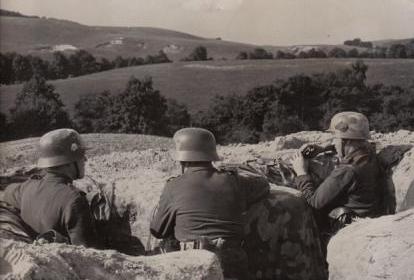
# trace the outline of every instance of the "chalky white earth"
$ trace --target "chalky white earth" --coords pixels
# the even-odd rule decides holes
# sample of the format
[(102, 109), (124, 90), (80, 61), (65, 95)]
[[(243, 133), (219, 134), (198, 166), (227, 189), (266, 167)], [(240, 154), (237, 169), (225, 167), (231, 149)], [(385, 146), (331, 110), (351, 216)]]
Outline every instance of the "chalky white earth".
[[(330, 270), (330, 279), (379, 279), (410, 279), (414, 272), (412, 252), (414, 225), (408, 209), (414, 206), (414, 133), (409, 131), (399, 131), (394, 133), (386, 134), (373, 133), (372, 137), (377, 145), (377, 151), (387, 167), (388, 182), (391, 189), (395, 189), (395, 199), (397, 214), (376, 219), (362, 220), (344, 229), (333, 238), (329, 247), (328, 258)], [(88, 146), (92, 146), (87, 164), (87, 173), (93, 180), (87, 178), (76, 183), (81, 188), (87, 191), (92, 186), (100, 185), (107, 190), (113, 190), (112, 195), (116, 196), (115, 204), (120, 215), (128, 211), (129, 222), (131, 234), (139, 237), (145, 245), (150, 237), (148, 225), (152, 209), (156, 204), (166, 179), (179, 174), (178, 165), (172, 160), (170, 153), (173, 146), (171, 139), (151, 136), (102, 134), (84, 135)], [(188, 262), (174, 262), (170, 254), (153, 257), (132, 257), (111, 251), (102, 251), (62, 245), (30, 245), (2, 239), (1, 243), (0, 260), (2, 269), (0, 275), (16, 279), (23, 279), (32, 273), (42, 279), (48, 267), (53, 267), (52, 271), (70, 276), (66, 279), (106, 279), (102, 275), (108, 275), (116, 279), (177, 279), (220, 279), (216, 260), (207, 252), (177, 253), (177, 257), (188, 260)], [(272, 141), (252, 145), (236, 144), (218, 147), (224, 162), (239, 163), (252, 159), (281, 157), (287, 163), (293, 151), (307, 143), (325, 144), (331, 140), (330, 134), (318, 132), (302, 132), (277, 138)], [(35, 163), (34, 151), (38, 139), (32, 138), (19, 141), (0, 143), (0, 169), (4, 175)], [(135, 271), (116, 274), (114, 267), (120, 268), (135, 265), (139, 268)], [(269, 269), (256, 272), (257, 277), (272, 275)], [(153, 260), (158, 260), (168, 266), (160, 270)], [(281, 234), (282, 230), (271, 227), (275, 235)], [(146, 276), (148, 271), (154, 272), (147, 275), (165, 275), (153, 278)], [(80, 267), (86, 257), (85, 272)], [(191, 274), (198, 269), (198, 278)], [(33, 267), (37, 267), (39, 274), (34, 273)], [(142, 270), (142, 266), (149, 267), (149, 271)], [(41, 253), (51, 251), (50, 256)], [(183, 271), (178, 278), (177, 271)], [(392, 249), (393, 243), (397, 249)], [(39, 257), (34, 253), (39, 251)]]

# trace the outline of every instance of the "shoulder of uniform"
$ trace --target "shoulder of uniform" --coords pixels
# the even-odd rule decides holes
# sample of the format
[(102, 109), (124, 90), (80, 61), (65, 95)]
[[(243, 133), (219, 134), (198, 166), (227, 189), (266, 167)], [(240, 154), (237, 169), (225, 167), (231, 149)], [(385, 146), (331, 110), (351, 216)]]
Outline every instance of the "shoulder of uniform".
[(28, 178), (31, 180), (41, 180), (44, 176), (45, 175), (37, 174), (33, 174)]
[(171, 182), (181, 177), (183, 175), (178, 175), (176, 176), (172, 176), (167, 179), (167, 182)]
[(224, 165), (216, 167), (217, 171), (217, 172), (221, 173), (225, 173), (230, 175), (234, 175), (234, 176), (238, 175), (238, 166), (234, 165)]
[(356, 175), (356, 171), (354, 166), (350, 164), (341, 164), (334, 169), (331, 174), (335, 177), (347, 178), (350, 180)]
[(75, 186), (72, 182), (67, 182), (69, 183), (61, 183), (64, 185), (68, 186), (73, 193), (77, 195), (86, 196), (86, 192), (83, 191)]
[(338, 172), (353, 172), (355, 169), (353, 165), (351, 164), (341, 164), (337, 166), (334, 170)]

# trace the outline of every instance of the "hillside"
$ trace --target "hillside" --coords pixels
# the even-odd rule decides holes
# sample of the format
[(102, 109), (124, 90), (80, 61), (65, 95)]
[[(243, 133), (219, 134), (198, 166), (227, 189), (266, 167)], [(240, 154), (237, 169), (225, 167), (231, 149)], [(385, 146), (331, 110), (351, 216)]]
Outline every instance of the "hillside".
[(195, 47), (202, 45), (208, 48), (209, 56), (217, 59), (222, 57), (233, 58), (242, 50), (247, 51), (253, 50), (255, 46), (246, 44), (203, 38), (180, 32), (150, 27), (102, 27), (82, 25), (74, 22), (49, 18), (35, 18), (0, 16), (0, 30), (2, 38), (0, 42), (0, 52), (7, 52), (15, 51), (19, 53), (37, 55), (48, 58), (54, 50), (71, 51), (78, 49), (84, 49), (96, 56), (112, 59), (119, 55), (126, 57), (131, 56), (143, 57), (149, 54), (155, 54), (163, 49), (171, 59), (178, 60), (188, 55)]
[[(69, 111), (73, 110), (73, 105), (81, 95), (94, 94), (107, 90), (116, 93), (124, 89), (127, 81), (131, 75), (141, 78), (150, 75), (153, 79), (154, 85), (164, 96), (174, 98), (186, 104), (192, 112), (196, 112), (207, 107), (212, 97), (217, 94), (226, 95), (235, 93), (240, 94), (245, 94), (251, 89), (257, 86), (269, 84), (278, 79), (284, 79), (299, 73), (309, 74), (327, 71), (334, 71), (348, 67), (356, 60), (353, 59), (297, 59), (293, 60), (253, 60), (231, 61), (187, 62), (178, 62), (174, 63), (123, 68), (69, 79), (53, 81), (49, 82), (54, 85), (61, 96)], [(384, 59), (367, 59), (363, 61), (369, 66), (367, 77), (368, 84), (380, 83), (406, 86), (412, 84), (414, 69), (414, 60)], [(0, 90), (0, 111), (6, 113), (13, 104), (16, 94), (21, 89), (21, 85), (12, 85), (10, 86), (2, 86)]]
[(413, 44), (414, 42), (414, 38), (408, 38), (404, 39), (388, 39), (373, 41), (371, 42), (375, 45), (373, 46), (382, 47), (389, 47), (394, 44), (404, 44), (402, 45)]
[[(131, 56), (144, 56), (158, 53), (161, 49), (173, 60), (179, 60), (187, 56), (196, 46), (203, 45), (208, 49), (209, 57), (216, 59), (233, 59), (242, 51), (249, 52), (258, 47), (256, 45), (225, 41), (218, 38), (204, 38), (180, 32), (158, 28), (144, 27), (116, 27), (88, 26), (69, 21), (50, 18), (19, 15), (20, 16), (8, 16), (14, 12), (3, 11), (3, 15), (0, 15), (0, 30), (2, 37), (0, 44), (0, 52), (7, 52), (15, 51), (19, 53), (37, 55), (48, 59), (55, 50), (70, 52), (79, 49), (84, 49), (96, 56), (112, 59), (119, 55), (126, 57)], [(297, 54), (301, 51), (316, 48), (327, 52), (337, 46), (349, 51), (353, 46), (335, 45), (322, 45), (316, 44), (312, 45), (284, 46), (260, 46), (274, 53), (278, 50), (290, 51)]]

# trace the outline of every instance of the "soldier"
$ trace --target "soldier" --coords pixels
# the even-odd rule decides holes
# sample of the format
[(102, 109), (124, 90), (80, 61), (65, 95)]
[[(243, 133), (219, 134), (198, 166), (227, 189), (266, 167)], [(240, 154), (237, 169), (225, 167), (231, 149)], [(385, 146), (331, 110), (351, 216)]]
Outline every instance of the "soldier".
[(35, 175), (28, 180), (20, 184), (13, 184), (6, 188), (4, 198), (6, 202), (20, 210), (20, 215), (23, 220), (37, 235), (46, 236), (54, 241), (65, 240), (75, 245), (96, 246), (96, 235), (88, 203), (84, 193), (74, 187), (72, 181), (84, 177), (85, 161), (85, 147), (79, 134), (74, 129), (58, 129), (43, 135), (40, 140), (38, 149), (39, 157), (37, 166), (45, 171), (45, 176)]
[(218, 170), (211, 163), (219, 160), (216, 150), (216, 140), (210, 131), (200, 128), (185, 128), (176, 132), (174, 136), (176, 147), (175, 159), (181, 163), (183, 175), (168, 180), (162, 194), (156, 211), (153, 216), (150, 226), (151, 232), (156, 238), (168, 238), (173, 237), (179, 241), (181, 250), (194, 249), (206, 249), (214, 252), (219, 256), (225, 277), (234, 277), (240, 279), (248, 279), (247, 255), (241, 248), (243, 237), (243, 214), (251, 204), (258, 201), (269, 193), (269, 183), (262, 177), (250, 178), (242, 177), (233, 172)]
[(384, 191), (380, 188), (383, 184), (380, 181), (381, 169), (374, 148), (367, 140), (370, 139), (368, 119), (363, 114), (354, 112), (342, 112), (335, 115), (332, 119), (328, 131), (332, 132), (334, 137), (333, 143), (339, 159), (339, 164), (323, 182), (317, 187), (308, 174), (307, 161), (299, 151), (295, 156), (293, 162), (293, 168), (298, 176), (295, 180), (298, 189), (300, 190), (310, 206), (312, 206), (323, 219), (321, 225), (321, 231), (328, 232), (330, 236), (337, 230), (351, 222), (354, 217), (375, 217), (381, 214), (381, 196)]

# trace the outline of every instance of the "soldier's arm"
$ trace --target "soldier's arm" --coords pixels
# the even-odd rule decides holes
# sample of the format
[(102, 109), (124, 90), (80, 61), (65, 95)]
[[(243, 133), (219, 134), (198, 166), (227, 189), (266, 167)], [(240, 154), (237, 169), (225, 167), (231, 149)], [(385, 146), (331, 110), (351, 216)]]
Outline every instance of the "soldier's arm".
[(303, 196), (312, 207), (318, 209), (322, 209), (328, 206), (334, 206), (337, 201), (344, 195), (345, 195), (348, 189), (352, 187), (355, 183), (355, 174), (352, 168), (347, 166), (348, 167), (341, 167), (334, 170), (331, 173), (317, 188), (313, 182), (311, 176), (307, 175), (302, 175), (295, 178), (295, 182), (297, 186), (297, 188), (301, 191)]
[(166, 238), (174, 235), (175, 219), (176, 214), (174, 209), (173, 209), (171, 201), (170, 188), (167, 183), (162, 193), (158, 204), (155, 209), (151, 219), (150, 226), (150, 231), (153, 236), (157, 238)]
[(6, 187), (4, 194), (3, 200), (7, 203), (16, 208), (21, 209), (21, 203), (22, 193), (24, 188), (26, 184), (22, 183), (13, 183)]
[(93, 219), (89, 209), (89, 205), (86, 198), (84, 194), (78, 194), (74, 200), (65, 208), (64, 212), (64, 218), (67, 232), (70, 238), (71, 244), (78, 245), (83, 245), (87, 247), (95, 247), (98, 245), (96, 233)]
[(270, 186), (266, 178), (258, 175), (254, 175), (248, 176), (237, 175), (238, 177), (238, 181), (240, 185), (244, 190), (246, 194), (246, 197), (247, 207), (259, 201), (264, 198), (268, 195), (270, 190)]

